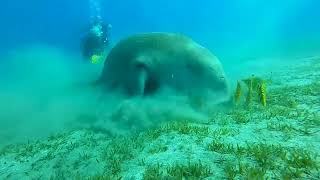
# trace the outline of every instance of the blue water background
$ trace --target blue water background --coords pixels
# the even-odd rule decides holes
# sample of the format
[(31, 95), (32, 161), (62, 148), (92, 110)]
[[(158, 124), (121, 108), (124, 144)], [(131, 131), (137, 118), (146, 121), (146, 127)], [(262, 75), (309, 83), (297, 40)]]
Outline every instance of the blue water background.
[[(230, 0), (226, 1), (216, 0), (161, 0), (156, 1), (144, 0), (101, 0), (102, 18), (113, 25), (111, 35), (114, 42), (128, 35), (141, 32), (164, 31), (183, 33), (192, 37), (198, 42), (211, 50), (223, 61), (233, 61), (247, 58), (300, 53), (318, 52), (320, 48), (320, 1), (314, 0), (271, 0), (267, 1), (259, 0)], [(92, 14), (88, 0), (34, 0), (30, 1), (16, 0), (1, 0), (0, 13), (0, 54), (5, 53), (13, 49), (33, 43), (44, 43), (62, 48), (77, 53), (79, 49), (80, 38), (85, 34)]]

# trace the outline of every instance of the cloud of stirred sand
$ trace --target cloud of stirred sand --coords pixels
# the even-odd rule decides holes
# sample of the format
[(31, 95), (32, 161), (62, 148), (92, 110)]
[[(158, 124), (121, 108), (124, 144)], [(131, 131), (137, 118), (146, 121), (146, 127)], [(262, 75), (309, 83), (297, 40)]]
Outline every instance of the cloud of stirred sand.
[[(94, 65), (85, 62), (78, 56), (55, 47), (41, 44), (35, 44), (16, 49), (5, 56), (0, 57), (0, 146), (30, 140), (42, 139), (57, 133), (80, 129), (89, 129), (93, 131), (114, 135), (127, 133), (136, 130), (144, 130), (168, 121), (183, 120), (203, 121), (209, 117), (211, 112), (218, 109), (209, 100), (201, 100), (196, 97), (191, 99), (183, 96), (178, 96), (168, 90), (151, 97), (127, 99), (119, 94), (106, 93), (91, 84), (99, 77), (104, 64)], [(241, 61), (241, 66), (236, 66), (222, 62), (231, 83), (231, 89), (235, 89), (236, 80), (255, 74), (265, 74), (279, 67), (275, 65), (288, 64), (288, 60), (281, 63), (276, 59), (259, 60), (255, 59), (250, 61), (246, 60)]]
[[(1, 84), (0, 89), (0, 145), (22, 142), (29, 140), (41, 139), (56, 133), (85, 128), (95, 131), (113, 135), (126, 133), (135, 129), (140, 130), (149, 128), (160, 124), (165, 121), (179, 119), (188, 119), (203, 120), (205, 115), (194, 110), (190, 105), (190, 100), (181, 96), (170, 95), (170, 93), (165, 92), (153, 97), (126, 99), (120, 95), (112, 94), (108, 94), (90, 84), (99, 76), (103, 65), (93, 65), (83, 62), (80, 58), (60, 49), (45, 45), (29, 46), (12, 51), (9, 55), (1, 58), (0, 71), (0, 80)], [(196, 104), (201, 103), (195, 100)]]

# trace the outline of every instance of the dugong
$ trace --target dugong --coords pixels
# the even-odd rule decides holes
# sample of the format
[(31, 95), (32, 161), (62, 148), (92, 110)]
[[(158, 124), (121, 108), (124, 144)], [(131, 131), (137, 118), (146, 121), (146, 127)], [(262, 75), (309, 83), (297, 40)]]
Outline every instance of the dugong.
[(203, 95), (211, 92), (220, 96), (227, 96), (229, 91), (227, 78), (219, 60), (207, 49), (198, 44), (188, 37), (180, 34), (170, 33), (158, 32), (156, 33), (145, 33), (133, 35), (127, 38), (122, 40), (113, 47), (109, 53), (105, 61), (102, 73), (98, 82), (109, 89), (119, 89), (130, 95), (140, 95), (144, 96), (156, 93), (160, 89), (167, 87), (172, 89), (179, 93), (199, 95)]

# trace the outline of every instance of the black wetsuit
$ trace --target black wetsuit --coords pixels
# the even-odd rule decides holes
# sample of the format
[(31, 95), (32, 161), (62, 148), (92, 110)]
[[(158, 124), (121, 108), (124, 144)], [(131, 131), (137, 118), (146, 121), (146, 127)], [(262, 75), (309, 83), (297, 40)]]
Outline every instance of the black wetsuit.
[(90, 59), (92, 55), (98, 55), (102, 54), (109, 43), (108, 33), (108, 29), (107, 25), (102, 24), (102, 30), (101, 28), (102, 33), (101, 37), (94, 33), (89, 30), (88, 34), (82, 39), (81, 48), (83, 57), (87, 59)]

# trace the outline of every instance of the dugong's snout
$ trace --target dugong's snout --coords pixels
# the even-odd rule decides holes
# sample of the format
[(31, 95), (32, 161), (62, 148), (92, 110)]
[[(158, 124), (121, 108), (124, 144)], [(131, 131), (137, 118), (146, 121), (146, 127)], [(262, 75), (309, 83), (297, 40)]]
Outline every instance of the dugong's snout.
[(217, 76), (212, 79), (210, 79), (207, 85), (206, 93), (202, 95), (204, 95), (207, 99), (209, 99), (210, 103), (218, 104), (222, 102), (228, 101), (230, 99), (230, 95), (229, 84), (226, 78), (227, 77), (221, 76), (223, 77)]
[(221, 77), (214, 78), (216, 79), (210, 83), (210, 89), (212, 89), (214, 91), (223, 93), (227, 94), (229, 91), (229, 85), (227, 80), (226, 77), (223, 76)]
[(230, 87), (228, 79), (223, 69), (221, 64), (217, 65), (212, 65), (208, 71), (207, 72), (208, 85), (206, 86), (211, 90), (213, 94), (215, 94), (221, 98), (230, 96)]

